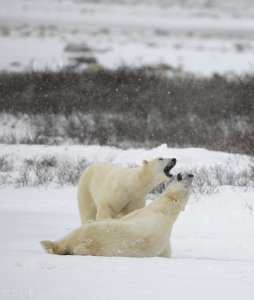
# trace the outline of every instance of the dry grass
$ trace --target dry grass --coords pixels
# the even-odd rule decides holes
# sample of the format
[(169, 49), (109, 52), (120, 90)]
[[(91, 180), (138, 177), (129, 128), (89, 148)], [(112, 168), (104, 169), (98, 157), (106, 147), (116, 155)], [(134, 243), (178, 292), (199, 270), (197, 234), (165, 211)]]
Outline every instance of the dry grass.
[(217, 76), (209, 79), (189, 77), (183, 78), (164, 78), (146, 69), (137, 70), (121, 69), (114, 71), (101, 70), (78, 73), (65, 72), (53, 73), (0, 74), (0, 110), (14, 115), (18, 113), (27, 114), (33, 134), (27, 133), (20, 142), (16, 136), (0, 135), (0, 143), (21, 143), (53, 144), (63, 143), (69, 140), (74, 143), (82, 143), (133, 147), (156, 146), (162, 143), (166, 143), (171, 147), (184, 147), (188, 146), (199, 147), (204, 147), (209, 149), (243, 153), (254, 155), (254, 93), (254, 78), (250, 77), (229, 79)]
[[(17, 187), (30, 186), (42, 186), (46, 187), (50, 184), (62, 185), (70, 185), (77, 186), (80, 176), (83, 171), (91, 162), (88, 162), (85, 158), (81, 158), (76, 161), (70, 160), (61, 161), (56, 159), (54, 156), (46, 156), (39, 159), (34, 159), (24, 160), (21, 164), (17, 172), (14, 170), (12, 161), (5, 157), (0, 157), (0, 185), (4, 186), (9, 184), (13, 184)], [(189, 169), (184, 171), (192, 172), (195, 176), (193, 187), (194, 193), (197, 195), (209, 194), (217, 192), (218, 188), (225, 185), (229, 186), (240, 187), (247, 189), (254, 187), (254, 161), (252, 161), (248, 167), (242, 171), (237, 171), (232, 168), (226, 167), (216, 166), (208, 168), (206, 167)], [(169, 183), (170, 182), (165, 182), (157, 187), (152, 193), (155, 195), (162, 192)]]

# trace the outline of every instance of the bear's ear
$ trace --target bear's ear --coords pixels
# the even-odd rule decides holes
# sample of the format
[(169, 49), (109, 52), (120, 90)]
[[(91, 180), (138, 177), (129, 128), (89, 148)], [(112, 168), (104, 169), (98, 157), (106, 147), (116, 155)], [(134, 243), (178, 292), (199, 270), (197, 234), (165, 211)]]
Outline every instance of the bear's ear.
[(173, 204), (176, 205), (179, 203), (179, 200), (176, 198), (173, 199)]
[(143, 160), (143, 165), (148, 165), (149, 162), (147, 160)]

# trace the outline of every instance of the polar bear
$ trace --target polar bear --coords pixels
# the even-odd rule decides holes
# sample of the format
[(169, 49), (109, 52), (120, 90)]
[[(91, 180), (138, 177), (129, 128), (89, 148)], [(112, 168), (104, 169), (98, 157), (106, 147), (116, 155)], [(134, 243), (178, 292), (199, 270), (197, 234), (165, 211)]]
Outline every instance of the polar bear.
[(107, 162), (93, 164), (87, 168), (85, 170), (81, 176), (78, 186), (78, 203), (81, 221), (82, 225), (91, 220), (98, 220), (108, 218), (112, 218), (121, 217), (135, 210), (145, 206), (146, 195), (158, 185), (169, 177), (171, 177), (170, 170), (176, 165), (176, 159), (166, 158), (159, 157), (149, 161), (144, 160), (142, 166), (134, 168), (125, 168), (120, 165)]
[(147, 206), (131, 213), (120, 219), (109, 219), (88, 223), (76, 229), (66, 236), (59, 240), (54, 242), (50, 241), (41, 241), (41, 245), (47, 252), (57, 254), (105, 256), (145, 257), (152, 257), (156, 256), (167, 257), (171, 257), (171, 249), (169, 241), (173, 225), (179, 214), (185, 207), (191, 192), (191, 186), (193, 179), (193, 174), (187, 174), (184, 175), (178, 174), (166, 190), (157, 198)]

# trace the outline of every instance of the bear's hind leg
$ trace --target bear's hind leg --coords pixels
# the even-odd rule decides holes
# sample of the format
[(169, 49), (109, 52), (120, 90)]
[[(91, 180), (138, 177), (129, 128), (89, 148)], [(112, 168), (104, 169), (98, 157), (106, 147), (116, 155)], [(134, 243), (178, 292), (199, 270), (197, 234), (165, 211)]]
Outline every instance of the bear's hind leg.
[(96, 215), (97, 211), (92, 197), (89, 190), (88, 186), (84, 186), (86, 187), (79, 187), (78, 192), (78, 202), (81, 224), (84, 225), (87, 221), (96, 219)]
[(89, 255), (96, 255), (97, 251), (98, 251), (98, 247), (97, 246), (93, 240), (88, 238), (82, 242), (74, 248), (73, 253), (75, 255), (80, 255), (84, 256)]
[(52, 254), (65, 255), (70, 254), (66, 251), (67, 250), (63, 248), (58, 245), (57, 242), (47, 241), (40, 241), (40, 243), (42, 247), (47, 253)]

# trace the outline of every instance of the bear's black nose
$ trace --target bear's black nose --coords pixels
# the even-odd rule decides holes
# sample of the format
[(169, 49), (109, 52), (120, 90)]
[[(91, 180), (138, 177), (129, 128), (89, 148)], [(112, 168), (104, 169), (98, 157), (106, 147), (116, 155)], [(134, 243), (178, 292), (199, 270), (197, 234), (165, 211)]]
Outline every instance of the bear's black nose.
[(177, 160), (176, 159), (176, 158), (173, 158), (172, 161), (175, 165)]
[(195, 176), (192, 174), (187, 175), (191, 178)]

